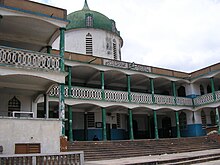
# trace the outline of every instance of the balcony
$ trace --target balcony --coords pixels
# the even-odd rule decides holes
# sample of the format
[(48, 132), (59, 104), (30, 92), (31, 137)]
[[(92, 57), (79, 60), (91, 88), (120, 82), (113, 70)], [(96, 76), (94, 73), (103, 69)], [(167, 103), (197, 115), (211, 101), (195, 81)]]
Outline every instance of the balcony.
[(13, 48), (0, 46), (0, 62), (1, 66), (9, 66), (17, 68), (33, 69), (37, 70), (52, 71), (60, 71), (60, 58), (59, 56), (51, 55), (44, 53), (37, 52)]
[[(151, 94), (131, 92), (130, 97), (129, 99), (129, 95), (128, 92), (123, 91), (105, 90), (104, 91), (104, 99), (102, 99), (102, 90), (100, 89), (89, 88), (79, 87), (72, 87), (71, 90), (71, 94), (72, 95), (68, 96), (68, 86), (65, 86), (65, 97), (69, 97), (75, 99), (93, 100), (100, 101), (118, 102), (123, 103), (147, 104), (151, 105), (154, 104), (161, 105), (165, 105), (188, 106), (192, 107), (193, 106), (193, 102), (191, 98), (179, 97), (176, 98), (172, 96), (159, 95), (155, 94), (154, 97), (155, 102), (153, 102), (153, 98)], [(59, 95), (59, 86), (55, 86), (50, 90), (49, 95), (51, 97), (58, 97)]]

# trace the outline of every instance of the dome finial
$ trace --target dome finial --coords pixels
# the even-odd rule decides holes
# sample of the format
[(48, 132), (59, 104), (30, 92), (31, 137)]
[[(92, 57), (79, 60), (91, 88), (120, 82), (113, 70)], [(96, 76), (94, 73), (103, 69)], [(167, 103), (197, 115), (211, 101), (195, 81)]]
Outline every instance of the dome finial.
[(88, 5), (87, 0), (85, 0), (83, 10), (90, 10)]

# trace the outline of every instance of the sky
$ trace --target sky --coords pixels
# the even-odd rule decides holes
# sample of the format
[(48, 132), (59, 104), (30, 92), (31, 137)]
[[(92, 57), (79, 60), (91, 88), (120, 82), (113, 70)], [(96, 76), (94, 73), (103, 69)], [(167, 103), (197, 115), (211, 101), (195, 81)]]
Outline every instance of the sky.
[[(120, 32), (124, 42), (122, 49), (122, 60), (124, 61), (164, 68), (187, 72), (191, 72), (219, 62), (220, 62), (220, 0), (87, 0), (91, 10), (95, 10), (105, 15), (109, 18), (115, 20), (117, 28)], [(68, 14), (77, 10), (81, 10), (84, 4), (84, 0), (33, 0), (35, 1), (62, 8), (67, 9)]]

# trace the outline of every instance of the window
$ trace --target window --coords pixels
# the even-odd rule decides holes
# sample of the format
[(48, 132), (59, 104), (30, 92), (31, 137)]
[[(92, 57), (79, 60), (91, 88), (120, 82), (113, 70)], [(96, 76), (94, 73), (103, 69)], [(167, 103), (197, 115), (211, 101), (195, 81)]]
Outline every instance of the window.
[(179, 116), (179, 121), (180, 129), (186, 129), (187, 122), (186, 113), (182, 112), (181, 112)]
[(8, 115), (11, 116), (12, 116), (12, 112), (15, 111), (20, 111), (21, 105), (20, 101), (14, 96), (10, 101), (9, 99), (8, 106)]
[(41, 153), (41, 150), (40, 143), (30, 143), (26, 144), (15, 144), (15, 154), (30, 154), (37, 153)]
[(113, 50), (114, 60), (117, 60), (117, 53), (116, 44), (116, 40), (114, 38), (113, 43)]
[(86, 15), (86, 27), (93, 27), (93, 16), (91, 14), (87, 14), (89, 15)]
[(201, 118), (203, 127), (204, 126), (206, 126), (206, 115), (203, 109), (201, 112)]
[(89, 32), (86, 36), (86, 54), (91, 55), (93, 54), (93, 47), (92, 40), (92, 36)]
[(211, 124), (211, 125), (215, 125), (216, 124), (215, 113), (216, 112), (212, 111), (210, 112)]
[(112, 32), (116, 32), (116, 28), (115, 23), (112, 19)]
[(200, 86), (200, 91), (201, 95), (204, 95), (204, 88), (201, 84)]
[(87, 120), (88, 124), (88, 128), (92, 128), (95, 127), (95, 117), (94, 112), (89, 112), (87, 117), (88, 121)]

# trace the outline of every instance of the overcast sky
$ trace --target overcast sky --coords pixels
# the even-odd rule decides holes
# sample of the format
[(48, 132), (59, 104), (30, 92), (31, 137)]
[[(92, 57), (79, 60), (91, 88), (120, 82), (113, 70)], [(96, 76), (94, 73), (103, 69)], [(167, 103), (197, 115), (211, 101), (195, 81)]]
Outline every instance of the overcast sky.
[[(115, 20), (118, 31), (119, 30), (124, 41), (124, 45), (122, 49), (122, 60), (125, 61), (171, 69), (189, 72), (220, 62), (220, 0), (87, 0), (90, 8), (92, 10), (98, 11), (110, 18)], [(36, 1), (67, 9), (68, 14), (74, 11), (82, 9), (85, 0), (34, 0)]]

